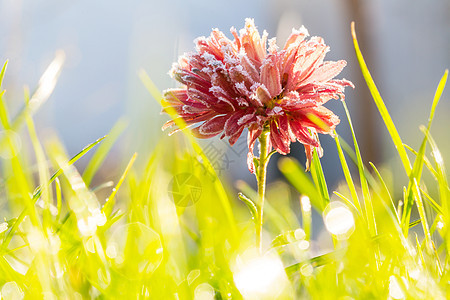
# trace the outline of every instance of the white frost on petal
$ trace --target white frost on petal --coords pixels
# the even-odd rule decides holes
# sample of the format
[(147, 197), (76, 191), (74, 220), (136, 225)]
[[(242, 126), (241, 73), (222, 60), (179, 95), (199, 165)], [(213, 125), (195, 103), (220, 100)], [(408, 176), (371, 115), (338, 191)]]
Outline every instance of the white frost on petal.
[(309, 33), (307, 29), (302, 25), (299, 29), (292, 29), (292, 34), (304, 34), (305, 36), (309, 36)]
[(204, 52), (201, 57), (203, 58), (208, 65), (209, 66), (213, 68), (213, 70), (214, 70), (221, 67), (222, 68), (224, 68), (225, 67), (223, 63), (221, 61), (217, 60), (215, 56), (207, 52)]
[(241, 125), (247, 122), (253, 118), (254, 118), (254, 114), (249, 114), (245, 115), (238, 120), (237, 123), (239, 125)]
[(244, 82), (237, 82), (235, 85), (236, 90), (240, 93), (245, 96), (250, 97), (252, 94), (246, 87)]
[(282, 108), (278, 106), (274, 107), (272, 111), (276, 114), (280, 113), (282, 110)]
[(269, 38), (268, 43), (269, 47), (268, 48), (269, 53), (274, 53), (278, 52), (279, 48), (276, 44), (276, 39), (275, 37), (270, 39)]
[(232, 65), (237, 68), (240, 67), (242, 70), (242, 66), (240, 64), (239, 66), (239, 61), (236, 57), (236, 56), (230, 54), (231, 51), (229, 51), (230, 46), (229, 45), (223, 46), (221, 49), (224, 54), (224, 63)]

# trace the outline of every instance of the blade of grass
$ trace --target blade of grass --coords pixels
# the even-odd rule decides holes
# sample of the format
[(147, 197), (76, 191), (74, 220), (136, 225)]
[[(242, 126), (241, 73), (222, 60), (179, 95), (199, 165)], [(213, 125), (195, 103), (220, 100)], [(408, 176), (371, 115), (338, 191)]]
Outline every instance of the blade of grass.
[[(363, 216), (363, 212), (358, 209), (351, 200), (346, 197), (340, 193), (336, 191), (334, 191), (333, 194), (335, 194), (337, 196), (347, 205), (352, 209), (353, 209), (358, 216), (361, 217)], [(365, 221), (364, 218), (363, 220)]]
[(311, 165), (311, 174), (316, 187), (317, 187), (319, 192), (322, 197), (325, 206), (328, 204), (330, 199), (328, 190), (321, 163), (316, 148), (314, 148), (313, 157)]
[[(429, 170), (436, 180), (437, 180), (438, 175), (436, 171), (433, 167), (429, 159), (428, 159), (425, 154), (423, 157), (424, 161), (425, 164), (428, 170)], [(404, 144), (405, 148), (415, 155), (417, 156), (418, 154), (418, 152), (416, 151), (411, 147), (406, 144)]]
[(427, 135), (427, 139), (432, 151), (435, 162), (436, 167), (438, 184), (443, 216), (447, 226), (448, 225), (450, 214), (449, 216), (449, 211), (450, 207), (448, 201), (450, 194), (449, 186), (448, 184), (446, 172), (442, 155), (436, 143), (429, 132), (427, 132), (423, 127), (419, 128)]
[(52, 93), (55, 87), (63, 65), (65, 60), (65, 55), (63, 51), (57, 51), (54, 59), (53, 60), (44, 72), (39, 81), (38, 87), (37, 88), (31, 97), (31, 98), (27, 104), (18, 114), (14, 119), (12, 123), (11, 127), (15, 132), (21, 127), (25, 120), (26, 116), (31, 116), (45, 103)]
[(425, 192), (422, 188), (420, 188), (420, 192), (425, 196), (425, 198), (433, 209), (439, 214), (442, 215), (444, 214), (442, 207), (434, 200), (430, 197), (430, 195)]
[(106, 200), (106, 202), (101, 211), (108, 215), (112, 212), (112, 210), (115, 200), (115, 196), (118, 190), (121, 186), (134, 163), (137, 157), (137, 153), (134, 153), (121, 177), (116, 185), (113, 189), (111, 194), (110, 195)]
[(347, 163), (339, 140), (339, 136), (338, 136), (335, 131), (335, 141), (337, 148), (340, 161), (344, 174), (347, 185), (350, 191), (353, 203), (353, 205), (361, 215), (363, 212), (360, 204), (355, 186)]
[(57, 203), (57, 211), (56, 220), (59, 220), (61, 215), (62, 201), (62, 194), (60, 181), (57, 177), (55, 180), (55, 191)]
[(322, 213), (326, 206), (327, 202), (322, 197), (308, 175), (304, 172), (304, 168), (302, 168), (298, 162), (291, 158), (286, 157), (281, 159), (280, 158), (278, 165), (280, 170), (283, 174), (299, 193), (303, 195), (307, 195), (310, 199), (312, 206), (320, 213)]
[(112, 147), (123, 132), (128, 124), (124, 119), (120, 119), (113, 127), (102, 144), (98, 148), (90, 160), (83, 173), (82, 177), (87, 186), (90, 186), (92, 180), (97, 171), (101, 166)]
[(390, 134), (404, 167), (407, 176), (409, 176), (412, 167), (406, 152), (399, 134), (392, 120), (381, 96), (374, 82), (365, 62), (359, 47), (356, 35), (355, 28), (355, 24), (353, 21), (351, 24), (351, 29), (355, 51), (363, 76), (368, 86), (375, 103), (386, 126)]
[[(22, 212), (16, 220), (7, 235), (3, 241), (2, 245), (2, 249), (6, 249), (14, 234), (20, 224), (28, 213), (28, 209), (31, 207), (27, 207)], [(91, 149), (96, 145), (102, 141), (106, 137), (103, 137), (90, 144), (70, 159), (67, 163), (67, 165), (71, 165), (74, 163), (84, 155)], [(32, 203), (34, 203), (38, 200), (40, 196), (42, 191), (42, 187), (40, 185), (33, 194), (32, 199)], [(62, 169), (58, 169), (51, 177), (47, 184), (50, 185), (58, 176), (62, 174)], [(32, 208), (34, 208), (33, 204)]]
[(5, 90), (1, 91), (0, 92), (0, 121), (2, 125), (2, 126), (5, 130), (10, 129), (9, 116), (9, 115), (4, 99)]
[[(382, 185), (386, 195), (389, 200), (389, 203), (391, 206), (392, 211), (396, 217), (398, 222), (400, 223), (400, 218), (397, 213), (394, 203), (388, 188), (380, 173), (376, 167), (373, 163), (369, 162), (369, 163), (377, 175), (378, 178)], [(384, 202), (385, 198), (386, 197), (380, 197)]]
[[(270, 201), (266, 201), (265, 206), (265, 219), (270, 219), (273, 225), (280, 230), (287, 227), (285, 225), (287, 222), (284, 216), (280, 210), (271, 205)], [(236, 183), (236, 188), (244, 194), (249, 195), (249, 199), (258, 197), (258, 193), (244, 181), (238, 180)]]
[[(426, 215), (425, 210), (420, 192), (416, 179), (414, 179), (414, 187), (413, 185), (414, 190), (413, 192), (415, 197), (423, 229), (427, 246), (427, 247), (431, 254), (432, 247), (432, 243), (431, 236), (427, 219)], [(409, 230), (409, 225), (408, 228)]]
[(3, 83), (3, 81), (7, 67), (8, 63), (8, 60), (6, 60), (4, 64), (0, 73), (0, 91)]
[[(404, 229), (404, 234), (407, 235), (407, 231), (408, 229), (407, 225), (409, 222), (411, 211), (413, 198), (413, 194), (419, 196), (415, 190), (414, 185), (420, 182), (424, 161), (424, 156), (426, 148), (427, 138), (427, 134), (425, 134), (424, 139), (423, 139), (419, 150), (416, 156), (412, 170), (409, 176), (409, 182), (407, 192), (406, 200), (409, 203), (405, 203), (404, 210), (402, 217), (402, 225)], [(448, 70), (446, 70), (439, 83), (433, 100), (427, 127), (426, 128), (426, 133), (430, 132), (431, 125), (433, 120), (436, 108), (441, 96), (446, 83), (448, 74)], [(419, 204), (421, 197), (420, 199), (416, 198), (417, 205), (423, 205), (423, 203)], [(430, 246), (429, 242), (427, 246)]]
[[(42, 183), (41, 188), (40, 198), (42, 199), (44, 204), (43, 223), (44, 226), (49, 226), (50, 224), (51, 213), (50, 212), (51, 198), (49, 186), (50, 185), (44, 184), (49, 181), (49, 172), (47, 164), (47, 160), (45, 156), (43, 148), (38, 138), (34, 123), (32, 119), (29, 115), (25, 115), (25, 120), (28, 130), (29, 134), (35, 154), (36, 160), (38, 166), (39, 182)], [(27, 95), (25, 98), (27, 99)]]
[[(94, 147), (107, 137), (108, 136), (104, 136), (104, 137), (98, 139), (94, 142), (90, 144), (85, 147), (78, 153), (74, 156), (67, 162), (67, 166), (69, 166), (73, 164), (82, 157)], [(50, 185), (55, 179), (63, 173), (63, 171), (60, 167), (50, 178), (48, 184)], [(35, 191), (33, 194), (33, 200), (37, 200), (40, 197), (41, 193), (41, 186), (39, 186)]]
[(377, 234), (376, 221), (369, 189), (366, 176), (365, 174), (365, 170), (361, 155), (353, 126), (348, 108), (347, 107), (345, 101), (342, 101), (343, 106), (347, 117), (350, 128), (352, 134), (354, 145), (357, 161), (357, 165), (359, 173), (361, 186), (363, 195), (364, 207), (366, 218), (366, 223), (367, 221), (369, 231), (372, 236), (374, 236)]
[(253, 220), (256, 220), (257, 214), (257, 209), (255, 203), (249, 198), (242, 193), (240, 191), (238, 194), (238, 198), (243, 202), (245, 203), (249, 210), (251, 214)]

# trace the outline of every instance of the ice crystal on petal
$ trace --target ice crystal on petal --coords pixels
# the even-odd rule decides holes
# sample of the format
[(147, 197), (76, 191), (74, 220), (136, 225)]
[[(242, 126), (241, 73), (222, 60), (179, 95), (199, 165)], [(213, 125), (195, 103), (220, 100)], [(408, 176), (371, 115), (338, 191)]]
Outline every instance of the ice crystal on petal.
[[(294, 29), (282, 48), (277, 45), (275, 38), (268, 39), (266, 30), (260, 36), (253, 19), (246, 19), (244, 28), (238, 31), (233, 26), (230, 31), (235, 40), (231, 40), (215, 28), (208, 37), (201, 36), (195, 40), (196, 52), (184, 54), (172, 67), (170, 75), (185, 86), (179, 89), (169, 89), (164, 92), (165, 106), (173, 107), (197, 138), (209, 138), (218, 135), (222, 138), (227, 138), (232, 146), (247, 127), (248, 131), (248, 166), (250, 171), (254, 173), (253, 158), (254, 143), (262, 133), (262, 128), (269, 128), (269, 151), (273, 149), (282, 154), (287, 154), (290, 150), (290, 143), (297, 141), (304, 144), (308, 167), (312, 157), (315, 148), (321, 157), (322, 153), (317, 133), (332, 135), (340, 120), (334, 113), (322, 106), (330, 99), (344, 99), (344, 88), (353, 85), (350, 81), (333, 79), (346, 65), (346, 61), (323, 61), (329, 49), (320, 36), (306, 39), (309, 34), (305, 27)], [(169, 121), (163, 126), (163, 130), (175, 126), (175, 121)], [(179, 130), (175, 128), (170, 134)]]

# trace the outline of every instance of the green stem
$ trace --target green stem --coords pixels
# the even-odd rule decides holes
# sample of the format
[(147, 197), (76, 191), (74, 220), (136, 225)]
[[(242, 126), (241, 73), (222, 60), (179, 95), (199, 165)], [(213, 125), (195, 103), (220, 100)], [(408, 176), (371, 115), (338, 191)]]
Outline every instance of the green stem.
[(258, 194), (257, 210), (256, 231), (256, 246), (262, 254), (262, 237), (263, 215), (264, 206), (266, 183), (266, 172), (267, 166), (269, 159), (267, 144), (269, 136), (269, 132), (268, 128), (265, 128), (259, 138), (260, 148), (260, 152), (258, 168), (257, 172)]

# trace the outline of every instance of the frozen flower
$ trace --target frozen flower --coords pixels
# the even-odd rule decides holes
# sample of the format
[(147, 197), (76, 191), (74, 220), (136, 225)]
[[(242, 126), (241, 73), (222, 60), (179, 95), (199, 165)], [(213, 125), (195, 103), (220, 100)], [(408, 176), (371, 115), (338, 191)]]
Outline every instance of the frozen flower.
[[(237, 141), (244, 129), (248, 128), (248, 164), (250, 171), (254, 173), (253, 156), (254, 144), (264, 130), (269, 131), (268, 152), (273, 149), (282, 154), (290, 153), (290, 143), (297, 140), (305, 146), (308, 167), (311, 160), (314, 146), (322, 156), (322, 152), (317, 133), (332, 134), (340, 119), (333, 113), (322, 105), (331, 99), (344, 99), (344, 87), (353, 85), (350, 81), (333, 79), (346, 66), (346, 61), (324, 61), (325, 54), (330, 50), (321, 37), (313, 37), (306, 41), (309, 32), (303, 27), (293, 31), (282, 48), (277, 47), (275, 39), (267, 40), (267, 31), (261, 37), (252, 19), (247, 19), (244, 28), (237, 32), (234, 28), (230, 29), (235, 40), (230, 40), (219, 29), (214, 29), (209, 37), (196, 38), (196, 52), (184, 54), (172, 68), (171, 75), (184, 87), (166, 90), (164, 94), (164, 105), (173, 107), (197, 138), (209, 138), (220, 134), (222, 138), (227, 138), (231, 146)], [(175, 122), (171, 120), (164, 125), (164, 129), (174, 126)], [(176, 127), (171, 133), (180, 130)]]

